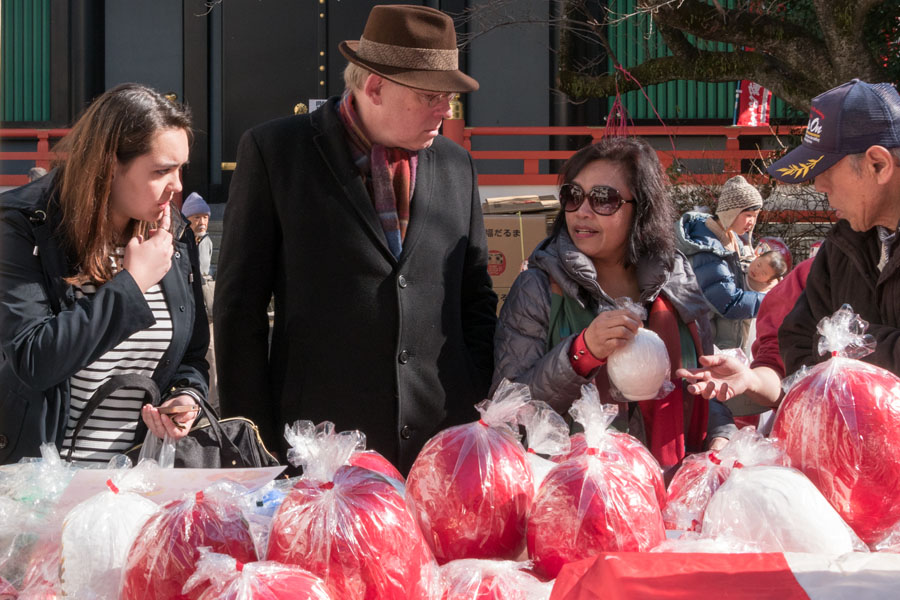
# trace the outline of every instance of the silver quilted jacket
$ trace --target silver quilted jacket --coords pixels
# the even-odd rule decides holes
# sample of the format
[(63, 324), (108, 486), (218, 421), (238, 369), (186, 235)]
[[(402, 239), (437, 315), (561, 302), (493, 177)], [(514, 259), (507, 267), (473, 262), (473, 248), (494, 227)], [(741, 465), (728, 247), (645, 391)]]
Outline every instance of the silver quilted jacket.
[[(588, 377), (581, 377), (573, 369), (567, 354), (576, 333), (547, 351), (547, 342), (550, 314), (550, 276), (559, 285), (566, 296), (576, 299), (581, 305), (599, 312), (616, 308), (614, 300), (603, 291), (597, 281), (593, 262), (575, 247), (564, 228), (555, 238), (551, 237), (540, 243), (528, 260), (528, 269), (518, 275), (501, 310), (494, 345), (494, 389), (503, 378), (529, 385), (533, 399), (545, 401), (563, 415), (581, 394), (581, 386), (593, 380), (605, 367), (601, 367)], [(713, 342), (708, 316), (709, 308), (688, 261), (682, 253), (676, 251), (673, 269), (667, 271), (661, 260), (650, 257), (642, 258), (637, 266), (637, 274), (642, 304), (647, 305), (661, 294), (671, 302), (684, 323), (696, 322), (705, 354), (713, 353)], [(708, 439), (715, 437), (728, 437), (736, 430), (730, 410), (719, 402), (710, 400)], [(629, 429), (641, 439), (642, 424), (632, 422)]]

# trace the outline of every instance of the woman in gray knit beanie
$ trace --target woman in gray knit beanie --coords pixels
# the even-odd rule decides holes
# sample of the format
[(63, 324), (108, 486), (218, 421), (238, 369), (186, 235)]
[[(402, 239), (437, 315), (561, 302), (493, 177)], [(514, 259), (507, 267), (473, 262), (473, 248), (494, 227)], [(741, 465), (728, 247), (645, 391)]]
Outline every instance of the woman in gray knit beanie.
[(764, 294), (746, 288), (744, 271), (741, 264), (743, 258), (752, 258), (752, 249), (742, 241), (740, 236), (751, 233), (762, 205), (762, 198), (758, 190), (741, 176), (731, 177), (722, 187), (715, 215), (688, 211), (676, 224), (676, 241), (679, 249), (690, 259), (694, 272), (708, 302), (716, 312), (713, 321), (716, 331), (715, 342), (719, 349), (741, 347), (743, 340), (741, 320), (755, 318)]

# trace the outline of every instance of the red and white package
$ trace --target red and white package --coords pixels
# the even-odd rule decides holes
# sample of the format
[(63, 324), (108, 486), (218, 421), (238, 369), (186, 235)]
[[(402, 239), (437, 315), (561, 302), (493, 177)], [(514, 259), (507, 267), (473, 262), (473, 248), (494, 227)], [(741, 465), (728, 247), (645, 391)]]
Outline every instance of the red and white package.
[(556, 463), (545, 456), (554, 457), (569, 453), (570, 449), (569, 427), (562, 416), (546, 402), (532, 400), (522, 407), (517, 416), (518, 422), (526, 430), (527, 450), (527, 457), (532, 471), (535, 494), (543, 480)]
[(171, 502), (165, 505), (146, 522), (138, 534), (125, 562), (120, 600), (144, 600), (150, 598), (163, 598), (175, 600), (195, 600), (203, 593), (203, 588), (195, 588), (189, 593), (182, 592), (185, 583), (196, 569), (200, 547), (209, 547), (212, 551), (229, 555), (243, 563), (257, 561), (257, 555), (250, 528), (235, 499), (245, 489), (218, 484), (213, 487)]
[(39, 543), (33, 547), (24, 578), (17, 600), (57, 600), (64, 597), (60, 583), (60, 548), (58, 540), (47, 540)]
[(734, 434), (728, 444), (719, 452), (711, 451), (687, 456), (671, 481), (668, 490), (668, 500), (662, 513), (668, 530), (701, 531), (704, 514), (712, 496), (726, 480), (736, 466), (786, 465), (788, 462), (781, 447), (775, 442), (764, 437), (752, 427), (745, 427)]
[(229, 556), (211, 552), (202, 547), (196, 571), (185, 584), (184, 590), (188, 592), (199, 586), (206, 588), (197, 600), (332, 600), (328, 588), (322, 579), (296, 566), (269, 561), (262, 561), (243, 564)]
[(0, 575), (0, 600), (17, 600), (18, 596), (18, 593), (11, 583), (10, 583), (4, 578)]
[(353, 451), (349, 459), (349, 464), (355, 466), (368, 469), (405, 485), (405, 479), (395, 466), (382, 455), (374, 450)]
[(857, 360), (872, 351), (875, 342), (864, 332), (868, 324), (853, 313), (850, 306), (846, 305), (831, 317), (822, 320), (818, 325), (820, 354), (831, 354), (832, 358), (811, 368), (788, 392), (777, 414), (771, 436), (781, 439), (794, 467), (799, 469), (810, 479), (842, 517), (867, 544), (876, 545), (889, 535), (900, 519), (900, 505), (897, 501), (897, 491), (900, 487), (900, 378), (886, 370)]
[(286, 428), (286, 438), (292, 447), (287, 458), (294, 466), (303, 466), (303, 475), (283, 501), (273, 520), (266, 560), (296, 565), (322, 578), (331, 590), (334, 598), (352, 598), (362, 600), (408, 600), (432, 597), (439, 582), (437, 565), (398, 488), (385, 477), (368, 469), (346, 464), (351, 455), (365, 447), (364, 435), (357, 431), (335, 433), (333, 424), (327, 421), (315, 427), (310, 421), (300, 421)]
[(491, 400), (485, 400), (476, 407), (483, 416), (479, 421), (446, 429), (427, 442), (413, 464), (407, 482), (407, 501), (439, 563), (465, 558), (485, 558), (512, 559), (520, 556), (525, 544), (525, 522), (534, 495), (533, 476), (525, 452), (513, 428), (518, 410), (531, 399), (527, 386), (503, 381)]
[(610, 450), (606, 444), (607, 428), (617, 413), (616, 405), (601, 405), (596, 401), (584, 396), (569, 409), (573, 418), (584, 427), (588, 450), (583, 454), (557, 465), (548, 475), (535, 498), (527, 525), (528, 555), (534, 562), (536, 572), (549, 578), (556, 577), (563, 565), (601, 552), (624, 551), (649, 551), (665, 538), (664, 524), (656, 496), (635, 475), (620, 453)]
[(548, 600), (552, 589), (552, 582), (543, 582), (528, 571), (532, 566), (529, 561), (521, 562), (478, 559), (462, 559), (449, 562), (440, 568), (443, 582), (443, 592), (440, 600)]
[[(658, 462), (646, 446), (633, 436), (608, 427), (604, 436), (597, 440), (604, 445), (604, 450), (619, 453), (637, 478), (655, 495), (661, 507), (665, 506), (667, 495), (663, 474)], [(587, 452), (588, 448), (584, 433), (576, 433), (570, 437), (570, 452), (553, 459), (557, 463), (582, 455)], [(582, 396), (593, 402), (600, 403), (599, 394), (594, 384), (589, 384), (582, 387)]]

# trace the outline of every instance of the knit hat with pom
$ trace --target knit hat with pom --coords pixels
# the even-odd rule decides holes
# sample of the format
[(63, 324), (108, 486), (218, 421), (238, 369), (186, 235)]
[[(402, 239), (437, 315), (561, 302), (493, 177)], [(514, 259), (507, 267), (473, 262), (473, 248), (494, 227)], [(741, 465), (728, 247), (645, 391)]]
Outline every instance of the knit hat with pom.
[(754, 186), (747, 182), (743, 176), (735, 176), (725, 182), (721, 190), (715, 213), (724, 229), (728, 229), (740, 213), (746, 210), (761, 210), (763, 201), (760, 193)]

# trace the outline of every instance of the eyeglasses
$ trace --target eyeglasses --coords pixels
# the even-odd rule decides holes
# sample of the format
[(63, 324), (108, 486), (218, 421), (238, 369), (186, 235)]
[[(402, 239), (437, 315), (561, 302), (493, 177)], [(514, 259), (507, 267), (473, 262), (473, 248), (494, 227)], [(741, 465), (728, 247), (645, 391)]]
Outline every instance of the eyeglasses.
[(595, 213), (604, 216), (614, 215), (625, 203), (634, 203), (635, 199), (629, 200), (623, 199), (619, 191), (612, 187), (603, 185), (593, 187), (587, 195), (579, 185), (571, 183), (560, 186), (560, 201), (563, 208), (566, 212), (574, 212), (579, 209), (587, 196), (591, 208)]
[(458, 98), (459, 94), (455, 92), (433, 93), (432, 92), (420, 91), (414, 88), (410, 88), (419, 96), (420, 100), (431, 108), (437, 107), (447, 101), (451, 102), (457, 98)]

